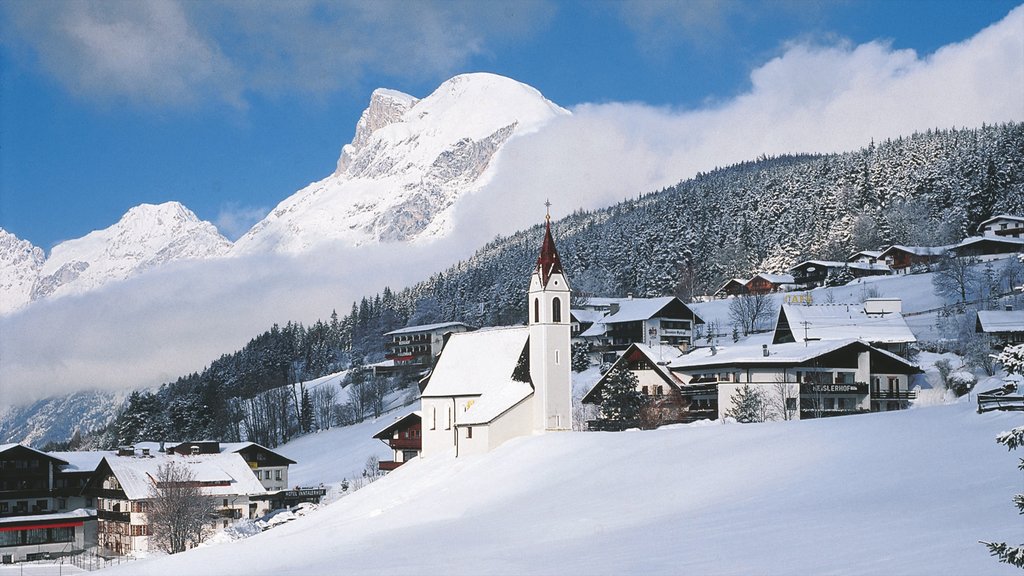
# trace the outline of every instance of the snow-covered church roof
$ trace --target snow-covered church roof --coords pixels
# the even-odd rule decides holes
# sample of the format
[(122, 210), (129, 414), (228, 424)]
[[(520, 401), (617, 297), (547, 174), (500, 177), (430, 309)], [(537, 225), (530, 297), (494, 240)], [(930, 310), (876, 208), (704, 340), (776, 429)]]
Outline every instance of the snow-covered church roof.
[(504, 327), (452, 334), (444, 347), (436, 365), (428, 377), (422, 393), (423, 397), (478, 396), (499, 390), (513, 381), (513, 375), (528, 342), (529, 332), (527, 327)]

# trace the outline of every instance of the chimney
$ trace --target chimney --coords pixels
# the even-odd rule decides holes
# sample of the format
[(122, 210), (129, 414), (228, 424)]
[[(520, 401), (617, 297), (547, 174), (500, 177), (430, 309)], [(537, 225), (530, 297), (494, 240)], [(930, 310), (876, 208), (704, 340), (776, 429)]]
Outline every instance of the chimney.
[(1005, 306), (1005, 311), (1009, 312), (1013, 311), (1014, 308), (1012, 304), (1008, 304), (1006, 305)]
[(769, 349), (767, 344), (763, 344), (762, 347), (762, 352), (764, 357), (769, 357), (770, 354)]
[(162, 439), (159, 444), (159, 452), (164, 453), (165, 451), (165, 443)]
[(117, 452), (117, 456), (135, 456), (135, 451), (134, 446), (119, 446)]
[(151, 456), (150, 455), (150, 449), (145, 447), (141, 449), (142, 451), (142, 456), (147, 457)]
[(200, 454), (200, 447), (195, 445), (190, 446), (190, 454), (192, 455), (196, 455)]
[(634, 293), (627, 293), (627, 299), (629, 300), (633, 300), (634, 295), (632, 294)]

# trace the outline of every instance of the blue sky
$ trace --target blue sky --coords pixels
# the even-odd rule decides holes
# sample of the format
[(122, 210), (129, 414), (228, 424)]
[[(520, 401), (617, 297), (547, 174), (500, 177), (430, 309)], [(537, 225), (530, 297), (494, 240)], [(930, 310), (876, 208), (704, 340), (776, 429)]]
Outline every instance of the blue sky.
[(480, 2), (272, 3), (2, 2), (0, 68), (0, 227), (48, 250), (56, 243), (111, 225), (134, 204), (178, 200), (233, 238), (291, 193), (333, 171), (341, 146), (349, 141), (372, 88), (385, 86), (423, 97), (451, 75), (474, 70), (500, 73), (534, 86), (556, 103), (571, 108), (587, 103), (631, 102), (678, 111), (713, 109), (751, 90), (751, 74), (797, 44), (844, 47), (878, 41), (895, 51), (909, 49), (922, 59), (941, 47), (965, 40), (1005, 17), (1017, 3), (1000, 1), (836, 2), (719, 2), (695, 0), (683, 3), (639, 2)]

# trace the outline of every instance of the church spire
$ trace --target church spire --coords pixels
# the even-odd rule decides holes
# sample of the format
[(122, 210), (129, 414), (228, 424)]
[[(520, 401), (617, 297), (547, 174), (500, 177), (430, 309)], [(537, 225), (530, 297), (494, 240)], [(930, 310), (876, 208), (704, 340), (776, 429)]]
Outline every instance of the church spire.
[(539, 272), (542, 286), (546, 286), (551, 275), (557, 273), (564, 274), (551, 232), (550, 219), (550, 202), (545, 202), (545, 205), (548, 209), (545, 225), (546, 226), (545, 235), (537, 262), (537, 271)]

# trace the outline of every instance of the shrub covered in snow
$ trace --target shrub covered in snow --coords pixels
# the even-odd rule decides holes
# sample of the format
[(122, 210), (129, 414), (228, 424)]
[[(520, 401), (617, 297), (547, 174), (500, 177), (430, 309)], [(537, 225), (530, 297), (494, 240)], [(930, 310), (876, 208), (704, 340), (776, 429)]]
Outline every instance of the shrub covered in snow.
[(971, 391), (977, 382), (977, 377), (970, 372), (961, 370), (950, 373), (947, 386), (951, 390), (958, 396), (962, 396)]

